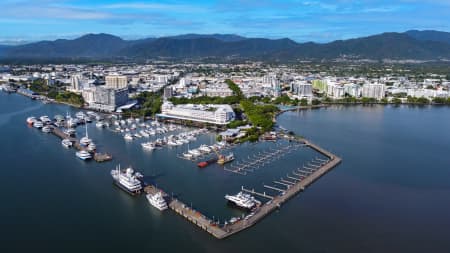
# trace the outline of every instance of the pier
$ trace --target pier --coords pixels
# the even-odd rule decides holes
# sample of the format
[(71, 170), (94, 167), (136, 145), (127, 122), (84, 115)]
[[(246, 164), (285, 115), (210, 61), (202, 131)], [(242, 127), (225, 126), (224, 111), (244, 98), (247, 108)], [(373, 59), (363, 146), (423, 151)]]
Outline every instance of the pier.
[[(87, 151), (86, 147), (82, 146), (77, 139), (72, 137), (68, 136), (60, 129), (56, 127), (53, 127), (52, 133), (56, 136), (60, 138), (61, 140), (64, 139), (68, 139), (73, 143), (73, 147), (79, 151), (83, 150)], [(93, 159), (97, 162), (104, 162), (112, 160), (112, 156), (108, 154), (104, 153), (99, 153), (95, 152), (93, 155)]]
[[(252, 214), (240, 219), (233, 223), (222, 225), (206, 216), (200, 212), (185, 204), (179, 200), (173, 197), (169, 199), (168, 204), (169, 208), (189, 221), (210, 234), (219, 239), (223, 239), (246, 229), (254, 225), (290, 199), (305, 189), (340, 163), (341, 163), (341, 158), (322, 148), (304, 139), (298, 141), (313, 149), (327, 157), (327, 160), (315, 159), (321, 163), (320, 167), (312, 168), (307, 172), (296, 168), (292, 173), (295, 177), (287, 175), (286, 177), (294, 181), (288, 181), (282, 178), (278, 181), (273, 181), (286, 187), (285, 190), (274, 186), (264, 185), (265, 188), (280, 192), (279, 195), (273, 196), (263, 193), (258, 192), (253, 189), (251, 190), (241, 187), (241, 191), (249, 193), (253, 195), (268, 199), (270, 200), (253, 210)], [(158, 189), (152, 186), (147, 186), (144, 191), (155, 193)], [(260, 159), (267, 159), (271, 155), (265, 154)], [(241, 174), (246, 172), (240, 170), (232, 171)], [(166, 198), (170, 198), (165, 194)]]

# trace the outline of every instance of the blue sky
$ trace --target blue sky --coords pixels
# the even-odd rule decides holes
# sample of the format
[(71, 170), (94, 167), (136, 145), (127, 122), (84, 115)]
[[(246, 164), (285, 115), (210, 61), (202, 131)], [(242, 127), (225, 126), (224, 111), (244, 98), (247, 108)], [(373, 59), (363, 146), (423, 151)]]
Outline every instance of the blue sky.
[(269, 0), (175, 1), (115, 0), (111, 1), (101, 0), (83, 0), (79, 1), (63, 0), (0, 0), (0, 23), (1, 27), (0, 42), (32, 41), (44, 39), (73, 38), (88, 33), (108, 33), (117, 35), (127, 39), (190, 33), (230, 33), (253, 37), (281, 38), (288, 37), (297, 41), (314, 41), (321, 42), (358, 37), (389, 31), (401, 32), (411, 29), (429, 29), (450, 31), (450, 0), (334, 0)]

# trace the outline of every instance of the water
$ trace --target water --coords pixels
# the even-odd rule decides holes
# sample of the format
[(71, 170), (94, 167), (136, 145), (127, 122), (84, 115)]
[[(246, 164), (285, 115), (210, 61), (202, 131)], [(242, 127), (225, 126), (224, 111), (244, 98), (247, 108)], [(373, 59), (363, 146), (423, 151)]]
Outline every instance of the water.
[[(94, 123), (88, 126), (89, 134), (101, 151), (109, 152), (115, 157), (113, 162), (101, 164), (77, 160), (73, 150), (64, 149), (57, 138), (26, 126), (25, 121), (27, 116), (64, 114), (68, 111), (75, 114), (70, 107), (59, 105), (44, 105), (20, 96), (0, 93), (0, 125), (3, 131), (0, 135), (2, 162), (0, 181), (2, 203), (0, 211), (2, 233), (0, 248), (3, 252), (37, 250), (49, 252), (127, 252), (135, 250), (154, 250), (198, 252), (228, 252), (232, 251), (265, 252), (282, 251), (301, 252), (404, 252), (447, 252), (450, 247), (447, 237), (450, 231), (450, 157), (448, 151), (450, 119), (448, 107), (335, 107), (321, 110), (286, 113), (279, 117), (280, 125), (306, 137), (343, 157), (343, 163), (287, 204), (252, 228), (225, 240), (217, 240), (170, 211), (161, 213), (149, 205), (143, 196), (132, 198), (112, 185), (109, 171), (118, 161), (124, 166), (131, 165), (144, 173), (152, 181), (208, 215), (223, 219), (243, 214), (225, 205), (223, 195), (238, 191), (241, 185), (263, 191), (262, 185), (276, 179), (318, 155), (309, 149), (304, 148), (287, 155), (282, 160), (246, 176), (225, 172), (216, 164), (201, 170), (191, 162), (176, 158), (174, 154), (184, 152), (186, 148), (156, 150), (152, 153), (143, 151), (138, 142), (126, 143), (122, 137), (111, 131), (96, 129)], [(258, 145), (246, 144), (233, 150), (238, 160), (244, 159), (255, 150), (266, 150), (276, 144), (264, 143)], [(204, 135), (191, 144), (191, 148), (213, 141), (214, 135)]]

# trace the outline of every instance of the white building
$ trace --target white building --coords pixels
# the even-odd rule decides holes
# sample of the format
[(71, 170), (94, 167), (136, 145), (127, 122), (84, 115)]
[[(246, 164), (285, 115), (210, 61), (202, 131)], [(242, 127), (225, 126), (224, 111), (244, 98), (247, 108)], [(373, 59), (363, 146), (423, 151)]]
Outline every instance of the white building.
[(346, 83), (348, 84), (344, 84), (344, 89), (345, 93), (353, 97), (360, 97), (362, 92), (361, 87), (360, 85), (352, 83)]
[(163, 118), (168, 118), (186, 120), (190, 120), (199, 122), (210, 123), (220, 125), (225, 125), (235, 119), (235, 114), (233, 110), (230, 105), (197, 105), (193, 104), (173, 105), (171, 102), (165, 101), (161, 108), (161, 113), (156, 116)]
[(313, 97), (312, 88), (312, 84), (308, 83), (304, 81), (295, 81), (297, 82), (293, 82), (291, 85), (292, 94), (300, 99), (305, 98), (310, 99)]
[(344, 87), (332, 81), (331, 81), (327, 83), (327, 96), (335, 99), (339, 99), (344, 97), (345, 95), (345, 91)]
[(105, 77), (105, 83), (107, 88), (112, 89), (120, 89), (127, 88), (128, 86), (128, 80), (126, 76), (120, 75), (109, 75)]
[(80, 75), (72, 75), (70, 79), (70, 89), (68, 90), (75, 92), (80, 92), (82, 89), (82, 76)]
[(362, 92), (362, 97), (373, 98), (377, 99), (381, 99), (385, 97), (385, 85), (380, 83), (366, 83), (363, 85)]

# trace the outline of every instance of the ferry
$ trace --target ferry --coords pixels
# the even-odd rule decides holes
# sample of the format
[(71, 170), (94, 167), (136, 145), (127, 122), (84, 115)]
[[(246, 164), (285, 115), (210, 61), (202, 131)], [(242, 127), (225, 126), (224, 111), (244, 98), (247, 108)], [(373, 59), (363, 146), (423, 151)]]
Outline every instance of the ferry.
[(151, 194), (147, 194), (146, 197), (151, 205), (155, 207), (159, 210), (162, 211), (166, 210), (168, 207), (168, 206), (164, 198), (163, 197), (161, 192), (157, 192), (159, 193)]
[(113, 178), (115, 184), (120, 188), (128, 193), (132, 195), (140, 194), (142, 190), (142, 185), (133, 169), (130, 167), (123, 171), (120, 170), (120, 165), (113, 170), (111, 170), (111, 175)]
[(92, 155), (88, 152), (83, 150), (81, 151), (76, 152), (76, 156), (81, 159), (84, 160), (88, 160), (92, 158)]
[(238, 207), (250, 210), (262, 204), (261, 203), (261, 202), (257, 200), (252, 196), (249, 194), (243, 193), (242, 191), (234, 195), (225, 195), (225, 199), (226, 199), (231, 203), (237, 206)]

